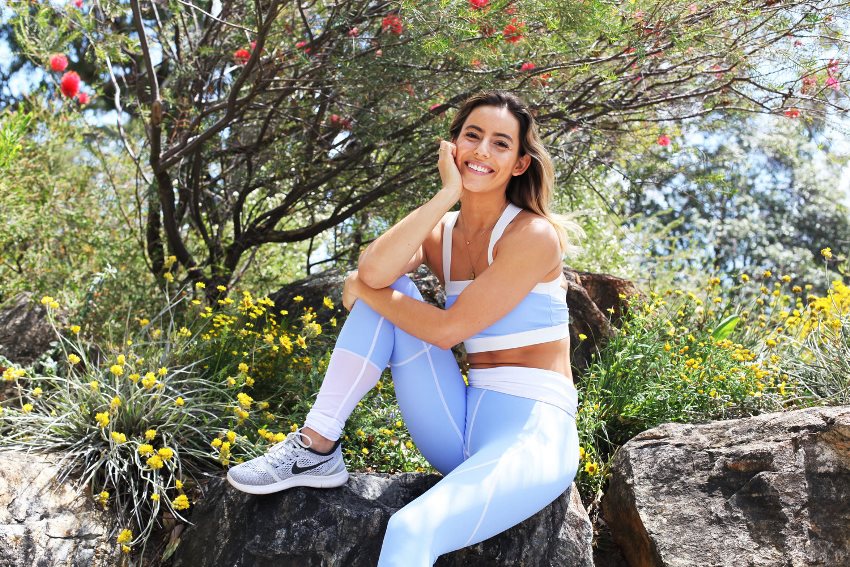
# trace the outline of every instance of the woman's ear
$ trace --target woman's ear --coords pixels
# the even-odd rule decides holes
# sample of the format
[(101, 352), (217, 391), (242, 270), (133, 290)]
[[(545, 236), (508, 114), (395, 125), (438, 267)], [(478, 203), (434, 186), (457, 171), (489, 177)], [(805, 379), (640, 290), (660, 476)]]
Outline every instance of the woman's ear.
[(515, 176), (521, 175), (527, 170), (531, 163), (532, 158), (528, 153), (523, 156), (519, 157), (512, 173)]

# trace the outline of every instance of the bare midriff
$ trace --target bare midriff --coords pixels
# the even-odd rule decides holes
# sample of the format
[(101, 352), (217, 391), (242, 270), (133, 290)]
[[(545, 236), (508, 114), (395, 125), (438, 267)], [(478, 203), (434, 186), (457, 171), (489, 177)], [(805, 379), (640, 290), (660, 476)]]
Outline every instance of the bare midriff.
[(569, 337), (560, 340), (521, 347), (488, 352), (468, 353), (467, 358), (470, 368), (476, 369), (503, 366), (514, 366), (536, 368), (550, 370), (563, 374), (572, 384), (572, 375), (569, 357)]

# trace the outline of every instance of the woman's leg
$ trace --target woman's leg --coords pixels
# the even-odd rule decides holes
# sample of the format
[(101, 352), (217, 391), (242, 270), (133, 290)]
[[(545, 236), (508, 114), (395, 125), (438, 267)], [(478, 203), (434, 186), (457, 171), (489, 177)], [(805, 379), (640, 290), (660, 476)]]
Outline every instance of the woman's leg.
[(574, 418), (553, 405), (492, 391), (468, 388), (466, 435), (470, 457), (424, 494), (397, 512), (390, 518), (379, 561), (379, 567), (431, 567), (439, 555), (474, 544), (508, 529), (542, 509), (569, 488), (578, 469), (578, 437)]
[[(343, 325), (317, 398), (306, 418), (302, 430), (289, 434), (286, 440), (273, 446), (266, 454), (231, 468), (226, 478), (236, 489), (255, 494), (266, 494), (296, 486), (333, 487), (345, 483), (348, 478), (341, 452), (339, 440), (346, 420), (358, 402), (377, 382), (388, 362), (392, 359), (394, 380), (399, 404), (415, 442), (432, 465), (442, 472), (449, 472), (463, 460), (463, 428), (466, 405), (465, 386), (451, 351), (440, 349), (401, 331), (362, 301), (357, 301)], [(402, 276), (391, 285), (395, 289), (421, 301), (419, 291), (407, 276)], [(327, 450), (314, 448), (314, 432), (335, 442)]]
[[(416, 445), (430, 463), (441, 472), (449, 472), (463, 460), (463, 436), (465, 409), (465, 386), (452, 352), (438, 348), (397, 328), (362, 301), (357, 301), (341, 329), (324, 379), (316, 400), (303, 425), (334, 441), (340, 437), (346, 420), (358, 402), (377, 383), (382, 371), (390, 361), (399, 406)], [(410, 278), (402, 275), (390, 287), (422, 301), (422, 296)]]

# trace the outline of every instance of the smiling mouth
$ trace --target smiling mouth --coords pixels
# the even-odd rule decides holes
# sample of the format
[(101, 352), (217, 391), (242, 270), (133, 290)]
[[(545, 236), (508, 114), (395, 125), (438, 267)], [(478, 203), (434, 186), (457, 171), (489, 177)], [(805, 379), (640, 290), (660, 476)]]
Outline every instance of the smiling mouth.
[(494, 170), (473, 164), (466, 162), (467, 168), (476, 173), (481, 174), (488, 174), (493, 172)]

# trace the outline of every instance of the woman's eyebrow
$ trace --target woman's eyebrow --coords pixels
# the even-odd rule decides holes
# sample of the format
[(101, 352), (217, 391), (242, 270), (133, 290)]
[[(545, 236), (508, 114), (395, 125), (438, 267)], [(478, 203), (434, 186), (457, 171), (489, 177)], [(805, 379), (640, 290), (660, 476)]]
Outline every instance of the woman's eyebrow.
[[(498, 136), (500, 136), (505, 138), (511, 142), (513, 142), (513, 139), (509, 135), (502, 133), (498, 133), (498, 132), (493, 135)], [(476, 130), (482, 133), (484, 132), (484, 130), (478, 126), (470, 124), (471, 125), (467, 125), (467, 128)]]

